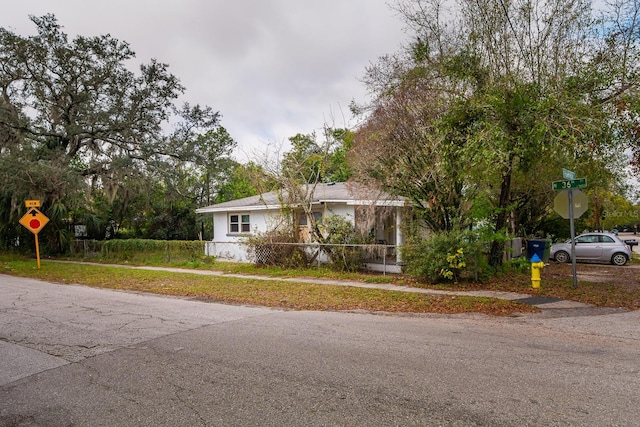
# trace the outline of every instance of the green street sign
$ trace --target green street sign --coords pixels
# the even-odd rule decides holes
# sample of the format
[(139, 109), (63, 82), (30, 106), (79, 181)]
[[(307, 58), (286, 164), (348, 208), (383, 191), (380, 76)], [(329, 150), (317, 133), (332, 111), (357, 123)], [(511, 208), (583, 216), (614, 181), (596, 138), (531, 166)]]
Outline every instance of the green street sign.
[(553, 190), (564, 190), (578, 188), (587, 188), (586, 178), (581, 178), (579, 179), (568, 180), (558, 181), (553, 181), (552, 186)]
[(576, 175), (574, 172), (563, 168), (562, 171), (564, 180), (574, 180), (576, 179)]

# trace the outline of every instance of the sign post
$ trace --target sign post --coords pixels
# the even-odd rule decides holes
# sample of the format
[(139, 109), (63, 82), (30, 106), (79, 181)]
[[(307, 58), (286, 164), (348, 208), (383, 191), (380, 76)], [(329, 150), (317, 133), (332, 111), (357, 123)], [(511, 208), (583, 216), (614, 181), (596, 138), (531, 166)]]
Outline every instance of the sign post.
[(572, 266), (573, 278), (573, 287), (577, 288), (578, 284), (577, 279), (577, 266), (575, 252), (575, 235), (574, 218), (573, 195), (573, 190), (569, 189), (568, 193), (569, 213), (570, 221), (571, 249)]
[(35, 238), (35, 243), (37, 263), (37, 268), (40, 269), (41, 263), (40, 265), (39, 243), (38, 234), (41, 230), (49, 221), (48, 217), (37, 209), (40, 205), (40, 200), (25, 200), (25, 206), (29, 209), (19, 221), (21, 225), (22, 225), (34, 234)]
[[(582, 178), (576, 179), (575, 173), (569, 170), (563, 169), (563, 181), (555, 181), (551, 184), (554, 191), (567, 190), (568, 204), (568, 212), (562, 212), (556, 207), (554, 207), (560, 215), (566, 218), (567, 214), (570, 221), (571, 249), (571, 254), (573, 278), (573, 287), (577, 288), (578, 284), (577, 279), (577, 269), (575, 253), (575, 242), (574, 209), (574, 189), (583, 188), (587, 187), (586, 178)], [(585, 199), (585, 205), (581, 210), (578, 217), (582, 215), (587, 208)]]

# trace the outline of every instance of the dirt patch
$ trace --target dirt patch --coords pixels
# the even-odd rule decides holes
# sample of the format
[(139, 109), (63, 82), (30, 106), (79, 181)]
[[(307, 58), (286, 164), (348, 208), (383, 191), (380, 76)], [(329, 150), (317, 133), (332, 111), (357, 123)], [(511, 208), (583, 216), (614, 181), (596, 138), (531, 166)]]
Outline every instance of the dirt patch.
[(552, 263), (543, 270), (542, 285), (539, 292), (544, 295), (591, 304), (600, 307), (611, 307), (635, 310), (640, 309), (640, 264), (634, 263), (620, 267), (610, 265), (588, 264), (577, 264), (578, 287), (573, 286), (572, 264), (560, 264)]
[[(605, 264), (587, 264), (579, 263), (576, 268), (577, 272), (578, 282), (601, 283), (605, 284), (631, 292), (640, 292), (640, 264), (632, 263), (625, 266), (616, 266)], [(543, 271), (543, 278), (554, 279), (573, 279), (572, 266), (570, 263), (560, 264), (552, 262)]]
[(577, 288), (573, 286), (572, 264), (558, 264), (553, 261), (542, 270), (542, 279), (540, 288), (534, 289), (531, 286), (530, 272), (509, 272), (505, 274), (499, 274), (483, 283), (477, 284), (466, 283), (467, 288), (480, 287), (485, 290), (506, 291), (524, 293), (534, 296), (547, 297), (579, 302), (600, 307), (605, 307), (635, 310), (640, 309), (640, 263), (631, 263), (622, 267), (604, 264), (585, 264), (581, 263), (577, 264), (578, 284)]

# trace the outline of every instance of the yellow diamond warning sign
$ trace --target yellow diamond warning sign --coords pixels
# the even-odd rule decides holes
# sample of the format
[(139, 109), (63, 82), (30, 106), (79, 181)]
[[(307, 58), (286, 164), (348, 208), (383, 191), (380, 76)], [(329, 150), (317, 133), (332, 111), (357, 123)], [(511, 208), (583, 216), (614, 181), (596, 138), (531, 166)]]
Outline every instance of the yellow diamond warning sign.
[(29, 209), (27, 213), (19, 220), (20, 224), (22, 225), (33, 233), (37, 235), (40, 231), (49, 221), (48, 217), (46, 216), (34, 207)]

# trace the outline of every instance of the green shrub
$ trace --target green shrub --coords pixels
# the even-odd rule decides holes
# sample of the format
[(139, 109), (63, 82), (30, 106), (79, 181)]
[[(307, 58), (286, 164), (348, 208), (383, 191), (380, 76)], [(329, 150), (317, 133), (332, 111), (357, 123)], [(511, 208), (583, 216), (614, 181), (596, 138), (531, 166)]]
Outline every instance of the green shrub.
[(531, 272), (531, 262), (524, 256), (521, 257), (513, 258), (506, 264), (504, 270), (507, 272), (520, 273)]
[(404, 272), (413, 278), (430, 283), (455, 282), (463, 278), (478, 280), (491, 273), (486, 261), (485, 248), (474, 233), (466, 231), (435, 232), (425, 239), (415, 239), (407, 243), (401, 248), (402, 258), (405, 263)]
[(339, 271), (358, 271), (362, 266), (366, 258), (366, 254), (362, 247), (347, 245), (360, 245), (366, 243), (365, 237), (361, 235), (347, 218), (337, 215), (331, 215), (324, 218), (319, 228), (325, 237), (325, 242), (331, 245), (345, 245), (343, 246), (327, 246), (325, 251), (327, 252), (331, 260), (332, 268)]

